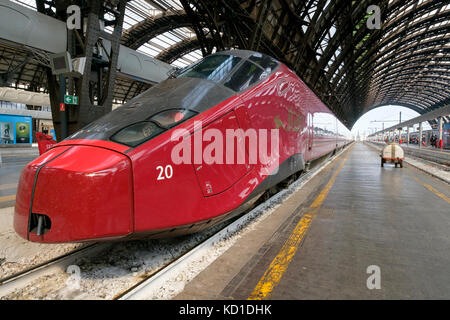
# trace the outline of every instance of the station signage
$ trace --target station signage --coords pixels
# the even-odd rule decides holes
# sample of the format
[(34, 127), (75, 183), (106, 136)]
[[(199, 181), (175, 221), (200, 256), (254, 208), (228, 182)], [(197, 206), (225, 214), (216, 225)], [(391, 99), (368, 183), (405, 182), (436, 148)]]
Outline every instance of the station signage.
[(68, 104), (78, 105), (78, 96), (66, 95), (64, 97), (64, 101), (67, 105)]

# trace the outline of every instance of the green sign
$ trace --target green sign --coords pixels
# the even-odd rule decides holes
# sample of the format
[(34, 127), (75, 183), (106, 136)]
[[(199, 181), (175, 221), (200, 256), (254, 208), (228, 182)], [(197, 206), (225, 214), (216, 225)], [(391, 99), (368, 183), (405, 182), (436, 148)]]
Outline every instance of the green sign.
[(65, 95), (64, 98), (64, 102), (67, 104), (71, 104), (78, 105), (78, 96)]

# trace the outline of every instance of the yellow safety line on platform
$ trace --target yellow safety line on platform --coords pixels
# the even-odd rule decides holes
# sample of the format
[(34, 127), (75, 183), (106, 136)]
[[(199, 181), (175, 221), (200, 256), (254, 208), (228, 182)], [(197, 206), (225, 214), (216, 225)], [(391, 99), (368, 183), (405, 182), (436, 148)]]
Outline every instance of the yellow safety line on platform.
[(313, 219), (332, 187), (338, 175), (349, 156), (351, 152), (349, 151), (346, 156), (327, 184), (313, 202), (310, 206), (308, 211), (301, 219), (289, 237), (260, 280), (251, 294), (248, 300), (259, 300), (266, 299), (271, 294), (275, 287), (280, 281), (283, 275), (286, 271), (300, 244), (312, 222)]
[(16, 199), (16, 195), (11, 195), (7, 196), (4, 196), (0, 197), (0, 203), (4, 202), (13, 201)]
[(412, 176), (417, 182), (421, 184), (430, 191), (434, 193), (436, 195), (441, 198), (445, 201), (450, 204), (450, 198), (448, 197), (447, 196), (423, 181), (420, 179), (414, 176)]
[(0, 190), (2, 190), (15, 189), (17, 186), (16, 182), (15, 184), (6, 184), (0, 185)]

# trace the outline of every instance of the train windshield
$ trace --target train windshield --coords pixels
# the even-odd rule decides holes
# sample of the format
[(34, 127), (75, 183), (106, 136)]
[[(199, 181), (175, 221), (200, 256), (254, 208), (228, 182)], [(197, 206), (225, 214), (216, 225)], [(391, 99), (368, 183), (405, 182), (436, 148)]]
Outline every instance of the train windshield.
[(215, 82), (220, 82), (226, 78), (230, 74), (233, 69), (241, 60), (241, 58), (235, 56), (227, 55), (220, 55), (211, 55), (205, 58), (198, 63), (189, 68), (181, 73), (176, 77), (182, 77), (199, 78), (204, 79), (211, 80)]
[(266, 72), (270, 73), (278, 67), (278, 62), (274, 59), (268, 56), (264, 55), (260, 53), (256, 53), (249, 57), (249, 60), (257, 64), (263, 68)]
[(274, 59), (260, 53), (254, 53), (248, 57), (243, 56), (241, 57), (225, 54), (215, 54), (208, 56), (199, 62), (189, 67), (185, 70), (180, 71), (177, 77), (185, 77), (205, 79), (220, 83), (236, 92), (241, 92), (247, 89), (254, 84), (265, 78), (275, 70), (280, 64)]
[(233, 73), (231, 77), (224, 84), (224, 85), (235, 91), (240, 92), (245, 90), (255, 83), (267, 77), (268, 73), (261, 68), (255, 64), (248, 61), (244, 61), (237, 71)]

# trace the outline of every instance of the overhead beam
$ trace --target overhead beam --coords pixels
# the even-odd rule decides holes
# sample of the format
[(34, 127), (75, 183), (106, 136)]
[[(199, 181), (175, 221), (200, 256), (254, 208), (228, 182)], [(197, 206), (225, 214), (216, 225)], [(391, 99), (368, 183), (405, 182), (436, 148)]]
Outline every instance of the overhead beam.
[[(10, 44), (13, 43), (20, 46), (44, 51), (47, 53), (59, 53), (67, 50), (67, 31), (66, 24), (63, 22), (20, 5), (6, 0), (0, 0), (0, 41), (6, 41)], [(127, 78), (135, 80), (148, 82), (153, 84), (158, 83), (167, 78), (167, 74), (174, 68), (168, 64), (153, 58), (147, 55), (121, 45), (119, 51), (119, 55), (117, 63), (117, 69), (118, 73)], [(111, 44), (108, 40), (104, 40), (104, 44), (106, 48), (110, 48)]]
[(377, 132), (374, 134), (379, 134), (384, 133), (390, 131), (397, 130), (406, 127), (411, 127), (416, 124), (424, 122), (431, 121), (438, 119), (440, 117), (445, 117), (450, 115), (450, 105), (448, 105), (435, 110), (434, 110), (407, 121), (402, 122), (398, 124)]

